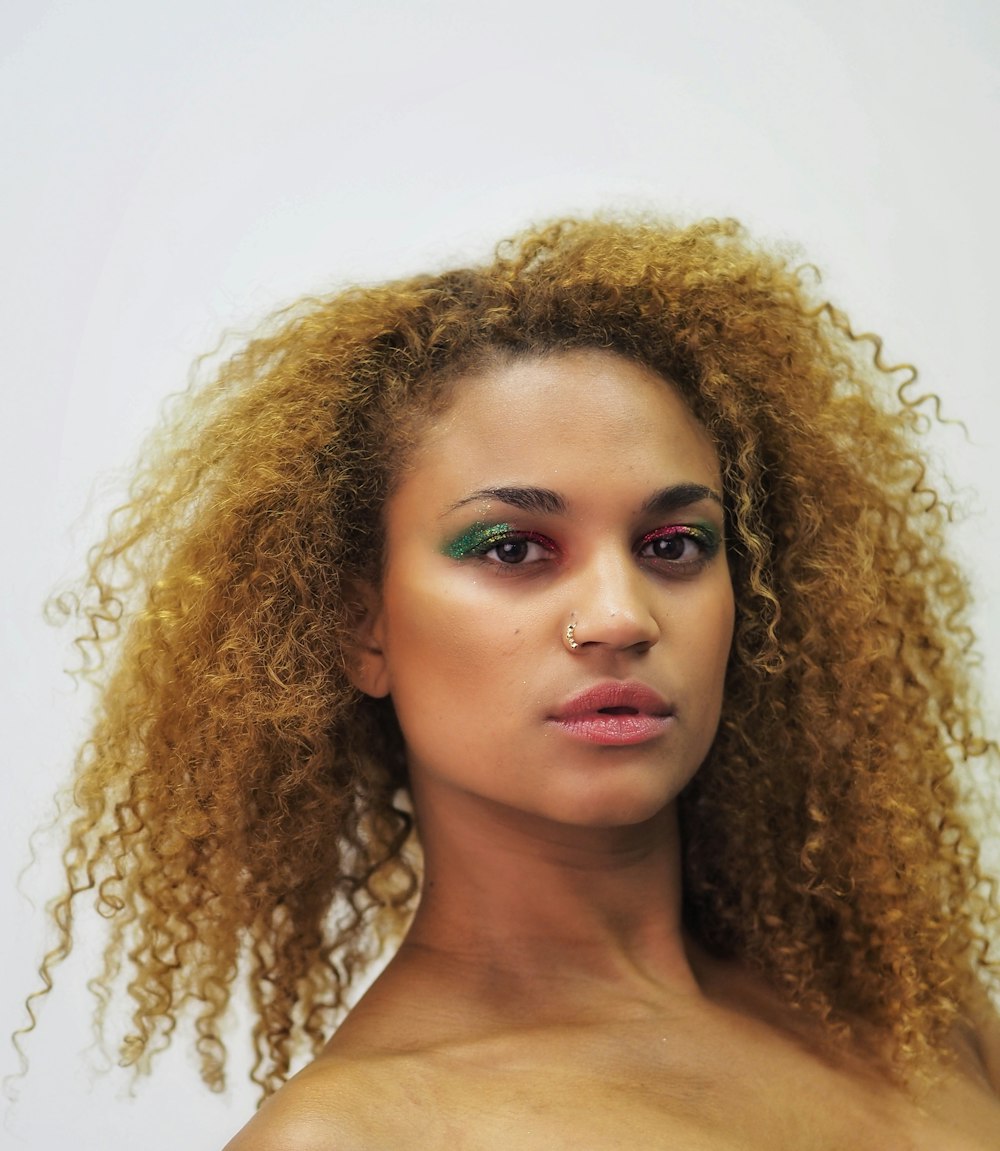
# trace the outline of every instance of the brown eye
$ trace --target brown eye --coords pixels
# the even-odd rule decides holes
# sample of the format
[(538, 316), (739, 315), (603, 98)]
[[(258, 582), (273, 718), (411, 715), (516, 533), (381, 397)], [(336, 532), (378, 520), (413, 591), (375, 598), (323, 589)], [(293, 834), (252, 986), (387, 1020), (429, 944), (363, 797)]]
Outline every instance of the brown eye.
[(678, 560), (684, 557), (686, 547), (693, 542), (690, 536), (674, 535), (653, 540), (649, 545), (653, 557), (668, 560)]
[(551, 540), (531, 533), (512, 533), (483, 548), (479, 553), (480, 558), (492, 564), (512, 567), (519, 565), (531, 566), (539, 562), (552, 558), (555, 549)]
[(494, 550), (498, 559), (502, 562), (508, 564), (516, 564), (522, 562), (527, 556), (529, 540), (513, 539), (501, 543), (495, 546)]
[(693, 525), (669, 525), (650, 533), (639, 542), (637, 553), (640, 558), (660, 561), (659, 568), (661, 572), (694, 572), (717, 553), (721, 545), (719, 534), (712, 528)]

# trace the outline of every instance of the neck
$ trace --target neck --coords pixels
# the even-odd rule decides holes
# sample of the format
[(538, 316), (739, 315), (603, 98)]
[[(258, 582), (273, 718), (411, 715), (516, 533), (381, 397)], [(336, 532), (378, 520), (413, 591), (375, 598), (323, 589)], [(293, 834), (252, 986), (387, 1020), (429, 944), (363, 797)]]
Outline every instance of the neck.
[(467, 981), (528, 1008), (541, 996), (551, 1010), (554, 998), (643, 999), (676, 993), (688, 995), (697, 990), (681, 928), (680, 845), (676, 809), (672, 804), (650, 820), (634, 826), (609, 828), (569, 827), (455, 792), (445, 805), (418, 793), (414, 796), (425, 860), (424, 889), (420, 905), (403, 948), (403, 956), (412, 961), (428, 958), (451, 979)]

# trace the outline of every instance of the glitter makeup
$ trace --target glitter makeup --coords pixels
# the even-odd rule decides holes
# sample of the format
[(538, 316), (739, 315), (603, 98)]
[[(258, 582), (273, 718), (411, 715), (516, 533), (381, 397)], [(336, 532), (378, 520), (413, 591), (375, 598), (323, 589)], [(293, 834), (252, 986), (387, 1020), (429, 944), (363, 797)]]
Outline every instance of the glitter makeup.
[[(701, 559), (711, 559), (718, 551), (721, 545), (720, 533), (710, 523), (699, 523), (671, 525), (655, 529), (641, 538), (638, 544), (639, 552), (648, 545), (660, 540), (691, 539), (701, 547)], [(680, 563), (685, 561), (674, 561)]]
[(489, 524), (478, 522), (471, 525), (459, 535), (446, 544), (441, 553), (453, 559), (462, 559), (474, 555), (481, 554), (504, 540), (510, 533), (510, 523)]

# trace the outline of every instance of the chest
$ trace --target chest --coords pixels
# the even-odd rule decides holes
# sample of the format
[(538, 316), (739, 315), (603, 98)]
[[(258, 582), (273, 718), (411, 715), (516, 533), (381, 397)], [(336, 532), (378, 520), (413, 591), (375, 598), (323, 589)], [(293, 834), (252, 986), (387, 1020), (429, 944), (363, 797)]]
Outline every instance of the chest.
[(532, 1038), (531, 1042), (423, 1054), (397, 1081), (406, 1094), (383, 1114), (385, 1127), (379, 1137), (412, 1148), (488, 1151), (515, 1146), (521, 1151), (637, 1151), (783, 1151), (941, 1151), (983, 1151), (1000, 1148), (1000, 1104), (970, 1082), (948, 1081), (922, 1106), (886, 1084), (838, 1071), (791, 1044), (755, 1045), (750, 1056), (739, 1035), (728, 1046), (715, 1035), (712, 1042), (683, 1044), (648, 1031), (609, 1040), (587, 1035)]

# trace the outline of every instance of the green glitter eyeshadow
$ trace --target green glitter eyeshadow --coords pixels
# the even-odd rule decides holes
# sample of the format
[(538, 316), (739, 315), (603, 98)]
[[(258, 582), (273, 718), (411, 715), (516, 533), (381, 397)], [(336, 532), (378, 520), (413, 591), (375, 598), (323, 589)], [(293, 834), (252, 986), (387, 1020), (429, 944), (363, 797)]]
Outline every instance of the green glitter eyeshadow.
[(487, 524), (479, 522), (472, 525), (445, 545), (441, 553), (453, 559), (462, 559), (489, 549), (509, 534), (510, 527), (509, 523)]
[(693, 538), (699, 538), (709, 556), (715, 555), (721, 546), (721, 537), (719, 531), (709, 522), (689, 524)]

